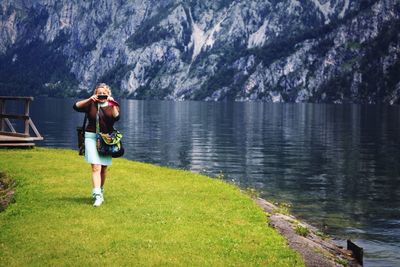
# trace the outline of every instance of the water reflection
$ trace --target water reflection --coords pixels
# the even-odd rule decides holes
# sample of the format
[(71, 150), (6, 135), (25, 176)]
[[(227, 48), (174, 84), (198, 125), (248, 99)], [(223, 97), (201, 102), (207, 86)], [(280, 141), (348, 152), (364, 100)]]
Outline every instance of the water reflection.
[[(399, 107), (346, 105), (280, 104), (256, 103), (226, 103), (143, 101), (123, 100), (122, 105), (122, 117), (117, 126), (124, 134), (124, 142), (127, 149), (126, 158), (192, 170), (210, 175), (225, 174), (226, 178), (244, 187), (250, 186), (258, 188), (265, 198), (293, 203), (294, 211), (297, 215), (339, 237), (351, 237), (366, 246), (366, 265), (394, 266), (392, 262), (399, 262), (400, 226), (399, 196), (400, 124)], [(71, 110), (74, 100), (36, 99), (32, 107), (34, 121), (46, 139), (40, 145), (76, 148), (75, 127), (82, 123), (83, 116)]]

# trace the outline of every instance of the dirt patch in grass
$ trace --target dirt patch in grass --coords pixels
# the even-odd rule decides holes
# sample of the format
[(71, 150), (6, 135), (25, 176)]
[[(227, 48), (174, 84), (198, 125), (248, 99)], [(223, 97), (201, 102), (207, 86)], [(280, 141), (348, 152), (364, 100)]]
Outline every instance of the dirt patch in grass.
[(5, 210), (10, 203), (12, 202), (14, 193), (15, 193), (15, 181), (8, 177), (5, 173), (1, 172), (0, 173), (0, 212)]

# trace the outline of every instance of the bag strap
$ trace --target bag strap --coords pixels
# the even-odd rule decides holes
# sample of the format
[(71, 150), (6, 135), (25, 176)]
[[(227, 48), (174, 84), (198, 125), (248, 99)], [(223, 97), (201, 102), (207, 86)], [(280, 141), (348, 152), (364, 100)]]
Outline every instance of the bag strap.
[(99, 116), (99, 114), (100, 106), (98, 102), (97, 106), (96, 121), (96, 134), (99, 134), (100, 132)]
[(87, 120), (87, 113), (85, 113), (85, 114), (82, 127), (83, 131), (85, 131), (85, 128)]

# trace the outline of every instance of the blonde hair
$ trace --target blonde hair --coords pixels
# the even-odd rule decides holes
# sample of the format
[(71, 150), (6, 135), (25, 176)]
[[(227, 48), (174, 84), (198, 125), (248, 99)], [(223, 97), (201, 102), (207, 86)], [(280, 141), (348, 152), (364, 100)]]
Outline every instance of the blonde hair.
[(98, 89), (102, 88), (105, 89), (108, 95), (111, 96), (112, 94), (110, 86), (109, 86), (105, 83), (101, 83), (97, 84), (95, 89), (94, 94), (97, 94)]

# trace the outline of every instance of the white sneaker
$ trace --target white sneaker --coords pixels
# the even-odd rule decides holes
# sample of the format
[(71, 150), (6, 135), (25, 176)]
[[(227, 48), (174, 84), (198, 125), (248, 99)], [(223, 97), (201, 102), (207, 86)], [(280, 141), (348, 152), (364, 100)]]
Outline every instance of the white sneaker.
[(95, 196), (95, 200), (93, 205), (94, 207), (98, 207), (102, 204), (104, 200), (102, 194), (96, 194)]
[[(104, 189), (102, 187), (101, 192), (103, 199), (104, 202), (105, 200), (104, 193)], [(92, 200), (94, 201), (96, 198), (96, 194), (94, 193), (92, 193)]]

